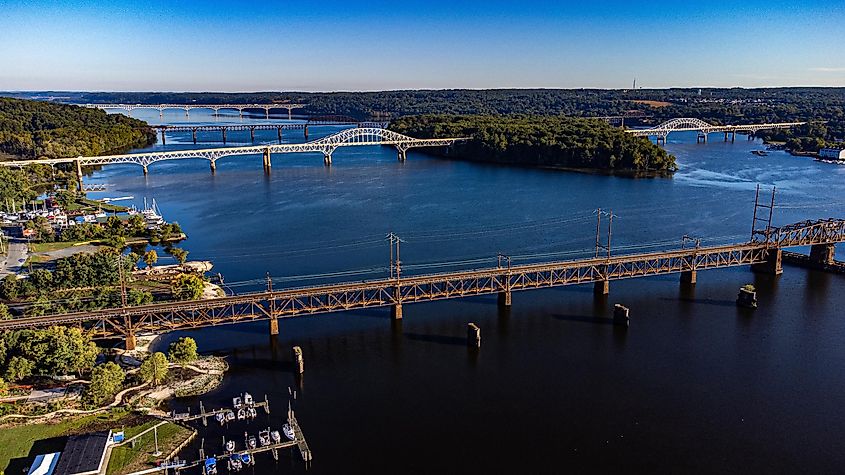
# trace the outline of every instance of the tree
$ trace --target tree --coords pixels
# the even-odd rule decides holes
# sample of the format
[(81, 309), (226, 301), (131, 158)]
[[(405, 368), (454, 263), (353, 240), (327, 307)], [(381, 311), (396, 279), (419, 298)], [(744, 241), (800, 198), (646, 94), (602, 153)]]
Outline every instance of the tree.
[(122, 386), (125, 379), (125, 375), (122, 369), (116, 364), (112, 362), (108, 362), (97, 366), (93, 369), (91, 376), (91, 383), (86, 389), (83, 395), (83, 401), (90, 406), (98, 406), (112, 399)]
[(154, 386), (158, 386), (167, 377), (168, 371), (168, 361), (164, 353), (157, 352), (144, 360), (139, 370), (140, 377), (145, 382), (151, 382)]
[(8, 385), (3, 378), (0, 378), (0, 396), (6, 396), (8, 392)]
[(203, 293), (205, 285), (204, 281), (197, 275), (182, 273), (171, 283), (171, 291), (174, 298), (178, 300), (196, 300), (200, 299)]
[(168, 252), (178, 261), (180, 265), (184, 264), (186, 262), (189, 252), (180, 248), (174, 247), (170, 248)]
[(144, 262), (148, 268), (152, 267), (158, 260), (158, 253), (154, 250), (150, 250), (144, 254), (143, 259)]
[(29, 280), (37, 291), (45, 291), (53, 289), (53, 274), (49, 271), (45, 269), (33, 269), (29, 275)]
[(17, 276), (13, 274), (8, 274), (10, 275), (5, 276), (0, 283), (0, 296), (7, 300), (13, 300), (18, 297), (19, 289), (18, 280)]
[(137, 236), (142, 235), (146, 227), (145, 219), (139, 214), (135, 214), (130, 216), (127, 222), (128, 230), (128, 234), (132, 236)]
[(183, 365), (194, 361), (198, 358), (197, 349), (197, 345), (194, 339), (189, 337), (182, 337), (170, 344), (168, 353), (170, 361)]
[[(8, 320), (12, 318), (12, 316), (8, 308), (5, 304), (0, 303), (0, 321), (4, 320)], [(0, 358), (0, 362), (2, 362), (2, 358)]]
[(23, 357), (17, 356), (13, 356), (8, 362), (4, 376), (5, 379), (11, 382), (18, 382), (31, 375), (35, 366), (33, 362)]

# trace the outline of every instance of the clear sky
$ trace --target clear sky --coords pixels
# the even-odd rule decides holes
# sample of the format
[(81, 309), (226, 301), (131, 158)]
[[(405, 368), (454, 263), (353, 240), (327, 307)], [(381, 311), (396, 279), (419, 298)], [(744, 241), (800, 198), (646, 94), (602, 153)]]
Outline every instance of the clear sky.
[(634, 76), (641, 87), (845, 85), (845, 0), (747, 0), (743, 2), (687, 1), (521, 1), (475, 0), (269, 1), (43, 1), (0, 0), (0, 90), (130, 90), (149, 91), (372, 90), (418, 88), (574, 87), (629, 88)]

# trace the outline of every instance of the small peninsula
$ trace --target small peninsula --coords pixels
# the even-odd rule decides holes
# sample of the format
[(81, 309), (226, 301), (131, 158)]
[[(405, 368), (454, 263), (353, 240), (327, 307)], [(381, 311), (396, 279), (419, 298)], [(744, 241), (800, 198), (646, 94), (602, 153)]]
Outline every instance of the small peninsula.
[(672, 173), (677, 169), (675, 157), (646, 139), (631, 136), (619, 128), (612, 126), (601, 120), (553, 116), (433, 115), (420, 115), (400, 118), (390, 123), (390, 129), (403, 134), (419, 138), (452, 137), (469, 137), (468, 141), (456, 143), (448, 156), (452, 158), (511, 165), (656, 174)]

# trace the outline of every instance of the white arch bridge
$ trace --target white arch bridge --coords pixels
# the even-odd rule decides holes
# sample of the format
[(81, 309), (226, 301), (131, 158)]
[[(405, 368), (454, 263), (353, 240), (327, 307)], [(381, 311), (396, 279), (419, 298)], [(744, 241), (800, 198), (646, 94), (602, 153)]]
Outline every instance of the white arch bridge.
[(125, 110), (130, 113), (135, 109), (153, 109), (158, 110), (161, 116), (165, 109), (183, 109), (187, 118), (191, 109), (208, 109), (213, 110), (216, 116), (220, 110), (228, 109), (233, 110), (238, 110), (239, 115), (243, 116), (243, 110), (250, 109), (265, 110), (265, 117), (269, 118), (270, 109), (287, 109), (288, 113), (288, 119), (292, 119), (292, 110), (305, 108), (306, 104), (284, 103), (260, 104), (126, 104), (120, 103), (118, 104), (75, 104), (83, 107), (107, 110)]
[(628, 129), (625, 131), (635, 136), (648, 137), (656, 137), (658, 142), (665, 142), (668, 133), (682, 131), (699, 131), (699, 141), (706, 141), (707, 134), (722, 132), (725, 134), (725, 142), (730, 134), (731, 141), (735, 140), (736, 133), (745, 133), (750, 134), (760, 130), (773, 129), (783, 129), (806, 124), (806, 122), (794, 122), (772, 123), (737, 125), (714, 125), (697, 118), (676, 118), (664, 122), (661, 124), (651, 128), (641, 129)]
[(135, 164), (143, 167), (144, 174), (147, 174), (149, 165), (158, 161), (201, 158), (208, 160), (212, 171), (216, 171), (216, 161), (223, 157), (239, 155), (263, 155), (265, 171), (270, 171), (272, 154), (286, 153), (318, 152), (323, 154), (325, 166), (331, 165), (333, 152), (339, 147), (388, 145), (396, 147), (399, 161), (406, 161), (406, 153), (410, 148), (448, 146), (458, 141), (466, 140), (468, 138), (449, 138), (419, 139), (403, 135), (384, 128), (364, 127), (347, 129), (319, 139), (304, 143), (267, 145), (167, 151), (112, 155), (36, 160), (24, 160), (0, 162), (2, 166), (19, 168), (36, 164), (44, 164), (52, 166), (63, 164), (75, 164), (81, 187), (82, 167), (115, 164)]

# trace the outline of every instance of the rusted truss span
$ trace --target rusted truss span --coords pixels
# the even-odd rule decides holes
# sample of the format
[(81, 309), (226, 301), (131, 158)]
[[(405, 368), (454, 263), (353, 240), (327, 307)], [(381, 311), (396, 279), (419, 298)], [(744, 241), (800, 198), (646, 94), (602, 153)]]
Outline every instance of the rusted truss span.
[(195, 328), (216, 325), (324, 313), (524, 290), (622, 279), (698, 270), (765, 263), (768, 250), (763, 243), (746, 244), (604, 258), (525, 265), (508, 268), (500, 267), (468, 271), (406, 277), (400, 280), (388, 279), (354, 283), (327, 285), (239, 295), (193, 302), (164, 303), (125, 308), (26, 318), (0, 322), (0, 330), (39, 327), (54, 325), (79, 325), (102, 337)]
[[(233, 131), (268, 130), (301, 130), (306, 127), (306, 123), (297, 123), (293, 124), (261, 124), (247, 125), (243, 124), (225, 125), (154, 125), (149, 127), (157, 131), (176, 132), (205, 132), (226, 130)], [(345, 124), (337, 124), (340, 125), (347, 125)]]
[(845, 233), (845, 220), (831, 218), (820, 220), (809, 220), (780, 227), (772, 227), (754, 231), (754, 239), (767, 243), (771, 247), (776, 247), (780, 248), (798, 246), (805, 246), (817, 244), (841, 242)]

